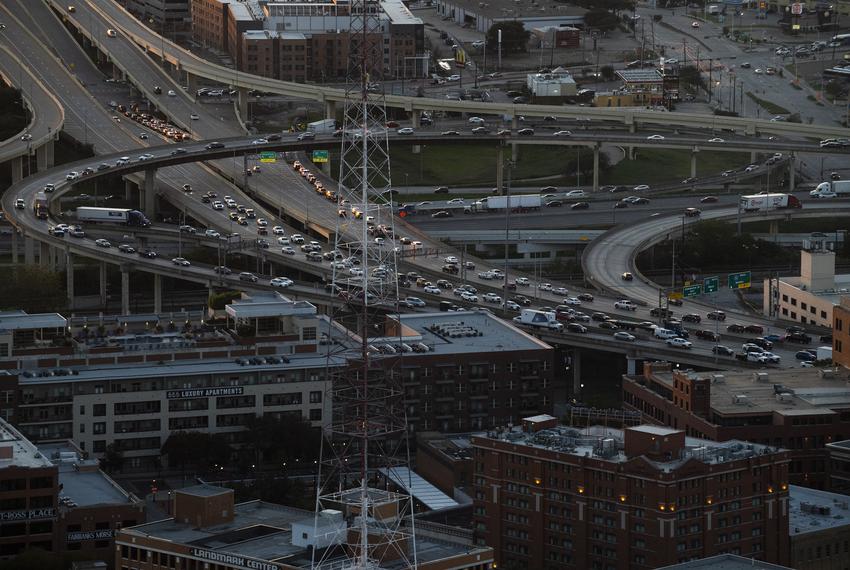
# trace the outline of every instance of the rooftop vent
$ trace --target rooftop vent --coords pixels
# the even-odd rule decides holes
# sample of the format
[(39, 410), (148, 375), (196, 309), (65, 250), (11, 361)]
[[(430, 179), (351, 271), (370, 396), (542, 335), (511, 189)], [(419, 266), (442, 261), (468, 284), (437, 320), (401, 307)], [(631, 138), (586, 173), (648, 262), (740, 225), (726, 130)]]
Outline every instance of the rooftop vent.
[(725, 376), (721, 374), (713, 374), (712, 377), (712, 383), (715, 384), (725, 384)]
[(747, 395), (743, 394), (741, 394), (733, 396), (733, 403), (737, 405), (748, 405), (749, 403), (749, 399)]

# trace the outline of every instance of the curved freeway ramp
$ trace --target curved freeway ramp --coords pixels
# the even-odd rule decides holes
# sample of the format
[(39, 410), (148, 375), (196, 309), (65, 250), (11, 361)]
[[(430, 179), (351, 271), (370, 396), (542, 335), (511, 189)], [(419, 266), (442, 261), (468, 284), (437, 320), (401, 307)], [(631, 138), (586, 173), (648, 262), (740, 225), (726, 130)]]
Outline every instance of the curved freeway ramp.
[[(0, 142), (0, 162), (2, 162), (30, 154), (32, 149), (40, 147), (53, 141), (63, 127), (65, 116), (63, 107), (60, 103), (46, 87), (6, 46), (0, 45), (0, 72), (5, 82), (20, 89), (23, 97), (31, 113), (31, 120), (25, 129), (7, 140)], [(27, 134), (31, 135), (31, 139), (25, 141), (22, 137)]]

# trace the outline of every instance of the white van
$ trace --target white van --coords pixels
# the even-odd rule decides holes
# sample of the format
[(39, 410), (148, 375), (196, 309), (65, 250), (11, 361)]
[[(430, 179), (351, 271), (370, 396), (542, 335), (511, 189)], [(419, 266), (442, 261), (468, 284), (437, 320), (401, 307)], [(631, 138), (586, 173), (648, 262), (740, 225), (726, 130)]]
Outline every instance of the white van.
[(654, 337), (664, 340), (678, 337), (679, 335), (674, 331), (669, 329), (661, 328), (654, 328)]

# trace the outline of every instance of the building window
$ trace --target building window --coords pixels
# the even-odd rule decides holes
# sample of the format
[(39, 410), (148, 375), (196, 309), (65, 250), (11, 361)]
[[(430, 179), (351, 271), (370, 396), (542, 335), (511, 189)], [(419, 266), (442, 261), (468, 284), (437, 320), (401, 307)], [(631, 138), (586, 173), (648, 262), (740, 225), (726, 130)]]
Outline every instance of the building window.
[(322, 392), (320, 391), (310, 391), (309, 401), (311, 404), (320, 403), (322, 402)]
[(95, 422), (93, 425), (93, 434), (99, 435), (100, 434), (105, 434), (106, 432), (106, 422)]
[(321, 421), (322, 417), (322, 409), (320, 408), (313, 408), (315, 409), (310, 409), (309, 413), (309, 417), (310, 421)]
[(797, 317), (797, 313), (794, 311), (792, 311), (790, 315), (792, 320), (793, 318), (795, 321)]
[(837, 352), (841, 353), (843, 349), (842, 348), (842, 341), (840, 340), (835, 340), (835, 348)]
[(94, 404), (93, 407), (93, 415), (96, 416), (105, 416), (106, 414), (106, 404)]
[(101, 453), (105, 452), (106, 443), (105, 440), (98, 440), (93, 442), (93, 452), (97, 453)]
[(836, 319), (835, 322), (835, 329), (838, 331), (842, 331), (843, 329), (843, 320), (841, 319)]
[(797, 302), (796, 298), (791, 298), (790, 301), (792, 306), (797, 306)]
[(820, 316), (822, 319), (826, 319), (827, 317), (827, 312), (823, 310), (820, 311)]
[(783, 294), (782, 297), (782, 301), (784, 302), (788, 302), (789, 299), (787, 294)]
[(305, 327), (302, 331), (302, 340), (316, 340), (317, 331), (316, 327)]
[(807, 308), (807, 303), (803, 302), (801, 302), (800, 305), (801, 310), (805, 311)]
[(810, 306), (810, 313), (813, 314), (817, 315), (817, 311), (816, 307), (812, 306)]

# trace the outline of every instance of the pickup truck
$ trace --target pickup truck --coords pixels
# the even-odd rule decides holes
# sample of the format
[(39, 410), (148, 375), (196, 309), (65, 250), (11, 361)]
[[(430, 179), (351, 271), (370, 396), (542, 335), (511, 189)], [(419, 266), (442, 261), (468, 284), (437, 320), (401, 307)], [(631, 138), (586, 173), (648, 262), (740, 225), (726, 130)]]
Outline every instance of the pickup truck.
[(617, 309), (627, 310), (634, 311), (638, 308), (636, 305), (630, 301), (626, 300), (622, 300), (615, 302), (614, 307)]

